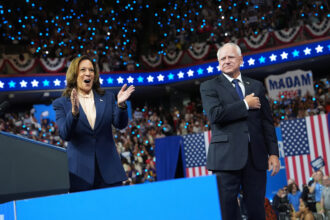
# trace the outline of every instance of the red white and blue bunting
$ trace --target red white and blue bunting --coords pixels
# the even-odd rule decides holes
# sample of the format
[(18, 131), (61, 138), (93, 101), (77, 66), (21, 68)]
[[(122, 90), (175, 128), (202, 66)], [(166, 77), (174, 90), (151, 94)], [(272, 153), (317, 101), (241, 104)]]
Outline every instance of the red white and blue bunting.
[(264, 32), (266, 33), (261, 33), (257, 35), (253, 35), (249, 37), (244, 37), (241, 41), (251, 50), (255, 50), (260, 49), (264, 47), (265, 47), (269, 40), (271, 36), (272, 35), (268, 32)]
[(329, 32), (330, 28), (330, 19), (325, 19), (320, 23), (312, 23), (312, 25), (305, 25), (305, 28), (308, 33), (313, 37), (320, 37), (324, 36)]
[(290, 43), (294, 41), (300, 32), (301, 32), (302, 28), (301, 26), (297, 27), (282, 30), (276, 31), (273, 32), (275, 40), (276, 40), (280, 43)]
[(32, 58), (27, 55), (10, 55), (6, 60), (14, 70), (20, 73), (25, 73), (31, 71), (36, 65), (36, 59)]
[(164, 55), (163, 56), (163, 60), (166, 65), (170, 65), (170, 66), (178, 64), (181, 60), (183, 56), (184, 52), (182, 50), (176, 51), (178, 50), (173, 50), (175, 51), (168, 52)]
[[(319, 37), (325, 36), (329, 32), (330, 28), (330, 19), (325, 19), (319, 24), (314, 23), (311, 25), (307, 25), (295, 27), (287, 29), (280, 30), (272, 32), (264, 32), (257, 35), (253, 35), (249, 37), (245, 37), (241, 39), (231, 39), (231, 42), (238, 44), (245, 44), (249, 50), (259, 50), (263, 48), (268, 44), (271, 39), (273, 39), (282, 44), (286, 44), (294, 42), (301, 32), (305, 30), (314, 38)], [(205, 58), (209, 53), (212, 47), (205, 42), (200, 43), (194, 43), (186, 52), (192, 59), (197, 60), (201, 60)], [(175, 65), (179, 63), (183, 55), (178, 52), (172, 52), (171, 54), (167, 54), (163, 58), (164, 64), (169, 65)], [(142, 56), (142, 60), (150, 67), (156, 68), (162, 64), (160, 57), (163, 55), (155, 55), (153, 56)], [(219, 44), (217, 43), (213, 45), (217, 50), (221, 47), (223, 43)]]
[(158, 54), (151, 54), (149, 55), (145, 55), (147, 56), (143, 55), (140, 57), (142, 57), (142, 61), (149, 67), (154, 68), (160, 66), (162, 62), (162, 56)]
[(203, 43), (195, 43), (190, 46), (187, 51), (188, 55), (193, 59), (196, 60), (200, 60), (205, 58), (209, 53), (211, 47), (205, 42), (201, 42)]
[(63, 69), (65, 68), (67, 60), (64, 58), (45, 58), (47, 59), (41, 58), (40, 61), (40, 63), (42, 67), (46, 72), (50, 72), (54, 73), (55, 72), (59, 72)]

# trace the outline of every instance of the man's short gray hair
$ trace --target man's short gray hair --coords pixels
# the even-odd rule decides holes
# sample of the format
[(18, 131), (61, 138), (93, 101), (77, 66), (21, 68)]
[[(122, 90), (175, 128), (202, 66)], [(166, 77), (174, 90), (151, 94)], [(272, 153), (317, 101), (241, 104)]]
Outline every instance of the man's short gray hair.
[(242, 56), (240, 47), (236, 44), (234, 43), (233, 43), (229, 42), (231, 43), (227, 43), (223, 45), (218, 49), (217, 54), (217, 59), (220, 60), (221, 50), (223, 47), (227, 46), (231, 46), (235, 47), (239, 56)]

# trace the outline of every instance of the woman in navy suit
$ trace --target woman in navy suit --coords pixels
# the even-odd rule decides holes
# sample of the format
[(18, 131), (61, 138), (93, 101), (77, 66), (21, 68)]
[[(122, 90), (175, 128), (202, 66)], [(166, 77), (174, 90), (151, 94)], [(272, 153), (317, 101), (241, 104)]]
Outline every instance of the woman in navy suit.
[(82, 56), (74, 59), (71, 63), (67, 71), (66, 76), (67, 85), (61, 97), (57, 99), (53, 102), (53, 107), (56, 113), (56, 120), (60, 133), (61, 138), (69, 142), (67, 150), (70, 178), (70, 192), (87, 190), (121, 185), (127, 178), (115, 145), (112, 133), (112, 125), (116, 128), (121, 129), (125, 128), (128, 123), (127, 107), (125, 102), (135, 90), (134, 85), (127, 88), (126, 84), (122, 87), (117, 96), (117, 102), (113, 93), (107, 92), (100, 88), (99, 73), (93, 60), (86, 56)]

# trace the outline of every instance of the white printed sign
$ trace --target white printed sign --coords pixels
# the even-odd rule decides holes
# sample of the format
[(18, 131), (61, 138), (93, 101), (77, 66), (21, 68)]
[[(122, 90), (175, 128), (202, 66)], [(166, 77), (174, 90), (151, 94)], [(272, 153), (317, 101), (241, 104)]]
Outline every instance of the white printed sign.
[(299, 70), (295, 70), (293, 71), (289, 71), (283, 74), (279, 75), (271, 75), (266, 78), (265, 82), (269, 97), (275, 100), (279, 100), (285, 98), (293, 98), (299, 96), (303, 96), (307, 93), (313, 96), (314, 95), (313, 80), (313, 76), (311, 71)]

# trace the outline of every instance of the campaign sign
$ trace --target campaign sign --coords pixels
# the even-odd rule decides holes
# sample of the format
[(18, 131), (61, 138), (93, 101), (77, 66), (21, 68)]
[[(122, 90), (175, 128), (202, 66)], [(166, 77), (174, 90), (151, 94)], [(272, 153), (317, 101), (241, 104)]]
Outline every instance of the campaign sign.
[(312, 161), (311, 160), (311, 164), (314, 170), (316, 171), (323, 167), (325, 164), (323, 158), (320, 156), (318, 157)]
[(270, 98), (274, 100), (279, 100), (285, 98), (293, 98), (299, 96), (303, 96), (308, 93), (311, 95), (314, 95), (313, 80), (313, 76), (311, 71), (297, 70), (289, 71), (283, 74), (279, 75), (272, 75), (268, 76), (265, 80), (266, 87)]

